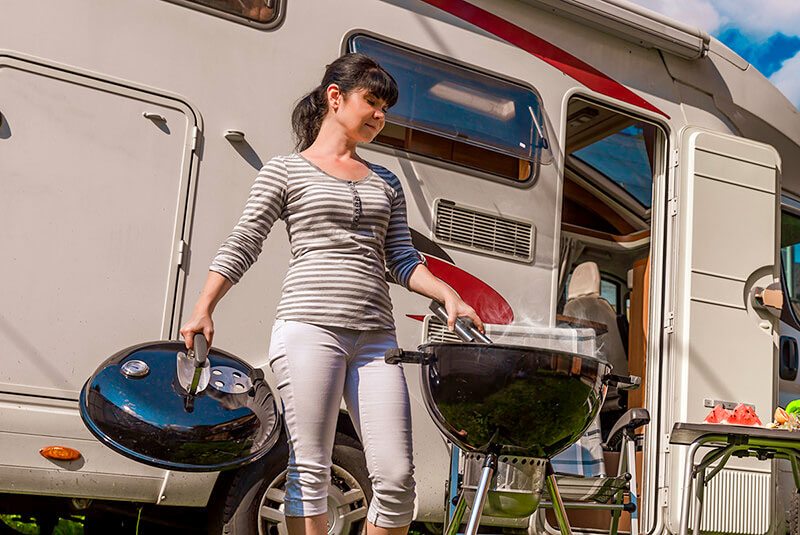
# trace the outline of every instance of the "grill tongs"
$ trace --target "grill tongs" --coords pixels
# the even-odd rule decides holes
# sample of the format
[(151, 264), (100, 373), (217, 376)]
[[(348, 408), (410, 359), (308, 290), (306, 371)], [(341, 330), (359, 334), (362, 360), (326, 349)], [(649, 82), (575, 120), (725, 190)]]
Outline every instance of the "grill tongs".
[[(492, 340), (478, 330), (468, 318), (460, 317), (456, 319), (453, 332), (462, 341), (466, 343), (475, 343), (492, 344)], [(421, 352), (408, 351), (398, 348), (394, 348), (386, 351), (385, 356), (385, 362), (392, 364), (396, 364), (401, 362), (422, 364), (420, 363), (425, 363), (427, 356)], [(444, 305), (432, 299), (429, 308), (436, 317), (446, 325), (448, 321), (448, 315)]]
[[(477, 535), (478, 528), (493, 476), (497, 470), (498, 462), (498, 453), (489, 451), (486, 455), (467, 526), (463, 535)], [(572, 535), (565, 508), (558, 489), (556, 480), (552, 466), (548, 459), (546, 467), (546, 478), (553, 506), (562, 535)], [(453, 332), (465, 343), (473, 343), (492, 344), (492, 340), (478, 330), (468, 318), (458, 317), (455, 323)], [(385, 352), (385, 363), (394, 364), (402, 362), (409, 363), (428, 364), (426, 355), (422, 352), (406, 351), (399, 348), (394, 348)], [(460, 490), (452, 517), (444, 531), (444, 535), (457, 535), (464, 514), (467, 506), (463, 490)], [(447, 325), (448, 315), (444, 306), (440, 303), (434, 300), (429, 307), (436, 317)]]

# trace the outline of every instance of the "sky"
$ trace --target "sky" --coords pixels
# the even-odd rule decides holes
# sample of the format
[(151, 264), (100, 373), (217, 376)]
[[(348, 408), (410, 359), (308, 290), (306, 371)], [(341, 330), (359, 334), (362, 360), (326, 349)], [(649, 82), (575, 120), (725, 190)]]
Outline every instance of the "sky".
[(754, 66), (784, 93), (791, 102), (800, 107), (800, 0), (628, 0), (634, 3), (704, 30), (722, 42)]

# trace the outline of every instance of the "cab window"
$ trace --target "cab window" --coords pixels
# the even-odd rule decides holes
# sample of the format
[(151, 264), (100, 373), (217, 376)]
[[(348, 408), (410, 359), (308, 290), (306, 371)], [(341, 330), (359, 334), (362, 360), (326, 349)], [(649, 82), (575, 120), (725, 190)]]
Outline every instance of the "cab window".
[(800, 317), (800, 216), (794, 214), (784, 210), (781, 215), (781, 261), (786, 290), (788, 296), (794, 313), (795, 318)]
[(551, 161), (549, 143), (543, 123), (543, 112), (538, 95), (525, 86), (493, 76), (426, 54), (401, 47), (364, 35), (354, 35), (349, 42), (350, 50), (372, 56), (394, 77), (399, 87), (399, 101), (388, 112), (386, 126), (374, 142), (487, 172), (518, 182), (528, 180), (534, 175), (537, 164)]
[[(619, 310), (623, 303), (621, 303), (622, 293), (622, 286), (621, 284), (604, 273), (601, 273), (600, 290), (600, 297), (606, 300), (611, 306), (614, 311), (619, 314)], [(567, 276), (567, 280), (562, 297), (562, 301), (561, 305), (567, 301), (568, 289), (572, 274), (571, 273)]]

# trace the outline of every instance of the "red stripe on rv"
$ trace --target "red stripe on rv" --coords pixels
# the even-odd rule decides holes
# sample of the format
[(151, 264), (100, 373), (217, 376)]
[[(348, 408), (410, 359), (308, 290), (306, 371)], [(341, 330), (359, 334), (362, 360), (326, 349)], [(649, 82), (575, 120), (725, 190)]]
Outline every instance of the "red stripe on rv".
[(428, 255), (424, 255), (429, 269), (431, 273), (449, 285), (459, 294), (462, 299), (474, 309), (483, 322), (493, 324), (510, 324), (514, 318), (513, 310), (505, 299), (493, 288), (473, 275), (449, 263)]
[(520, 27), (463, 0), (421, 0), (424, 2), (462, 19), (526, 51), (563, 72), (592, 90), (610, 97), (662, 115), (668, 119), (668, 115), (621, 84), (576, 57)]

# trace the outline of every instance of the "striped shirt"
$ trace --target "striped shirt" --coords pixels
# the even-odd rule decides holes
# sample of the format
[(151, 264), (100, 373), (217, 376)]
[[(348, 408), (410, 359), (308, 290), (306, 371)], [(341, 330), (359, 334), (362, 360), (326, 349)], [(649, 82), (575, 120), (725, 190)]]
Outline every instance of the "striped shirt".
[(285, 221), (292, 254), (275, 318), (323, 325), (363, 330), (395, 328), (386, 275), (387, 269), (395, 281), (406, 287), (413, 270), (423, 260), (412, 244), (406, 217), (406, 206), (400, 182), (394, 174), (381, 166), (369, 164), (370, 173), (360, 181), (345, 181), (329, 175), (299, 154), (272, 158), (260, 171), (252, 188), (241, 218), (219, 249), (210, 267), (236, 284), (260, 254), (263, 242), (277, 218)]

